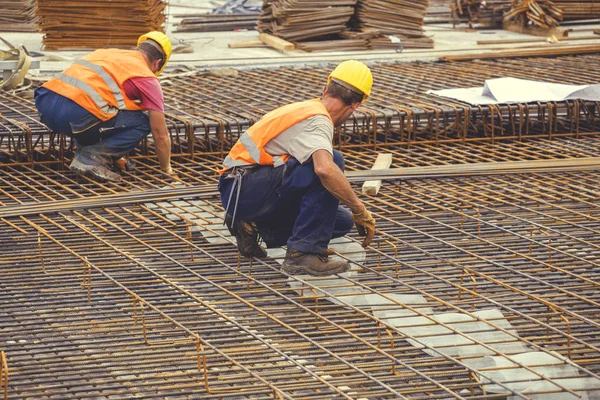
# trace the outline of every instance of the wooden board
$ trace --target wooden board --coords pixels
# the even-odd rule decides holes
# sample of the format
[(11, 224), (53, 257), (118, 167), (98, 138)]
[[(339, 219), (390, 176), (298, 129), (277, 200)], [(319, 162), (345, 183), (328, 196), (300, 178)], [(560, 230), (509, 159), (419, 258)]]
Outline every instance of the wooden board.
[(252, 48), (263, 47), (267, 47), (267, 45), (261, 41), (259, 40), (251, 40), (249, 41), (232, 42), (228, 44), (229, 49), (230, 48)]
[[(375, 162), (370, 170), (375, 170), (388, 169), (392, 162), (392, 153), (380, 153), (377, 157)], [(362, 193), (370, 195), (376, 195), (380, 189), (382, 184), (382, 180), (372, 180), (370, 181), (364, 181), (362, 188)]]
[(295, 48), (294, 44), (287, 41), (278, 37), (269, 34), (263, 33), (259, 33), (259, 40), (270, 47), (274, 48), (281, 51), (289, 51)]
[(558, 38), (567, 37), (569, 30), (566, 28), (557, 27), (555, 28), (543, 28), (535, 26), (523, 26), (519, 24), (511, 23), (503, 23), (503, 29), (509, 31), (532, 35), (534, 36), (547, 37), (555, 36)]

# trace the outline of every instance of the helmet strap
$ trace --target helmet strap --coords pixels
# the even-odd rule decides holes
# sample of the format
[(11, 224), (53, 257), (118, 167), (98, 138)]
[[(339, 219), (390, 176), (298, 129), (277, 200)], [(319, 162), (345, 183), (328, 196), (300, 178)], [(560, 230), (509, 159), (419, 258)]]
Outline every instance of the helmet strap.
[(335, 78), (331, 78), (331, 82), (332, 81), (345, 88), (363, 97), (364, 100), (364, 93), (351, 85), (347, 83)]
[(147, 43), (151, 45), (157, 49), (158, 50), (159, 50), (163, 57), (163, 60), (166, 60), (166, 55), (162, 47), (155, 41), (151, 39), (147, 39), (142, 42), (143, 43)]

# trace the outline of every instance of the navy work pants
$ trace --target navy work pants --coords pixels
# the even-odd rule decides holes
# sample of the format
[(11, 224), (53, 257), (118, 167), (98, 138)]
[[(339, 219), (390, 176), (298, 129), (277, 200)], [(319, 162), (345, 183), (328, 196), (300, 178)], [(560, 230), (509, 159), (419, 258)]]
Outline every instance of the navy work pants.
[(41, 121), (49, 128), (55, 132), (62, 133), (74, 139), (76, 146), (76, 158), (81, 162), (87, 165), (102, 165), (106, 167), (112, 167), (112, 159), (117, 159), (127, 154), (135, 148), (151, 131), (149, 119), (146, 113), (142, 111), (120, 111), (111, 119), (103, 122), (83, 108), (74, 102), (45, 88), (38, 88), (35, 92), (35, 102)]
[[(221, 176), (219, 186), (223, 206), (232, 216), (236, 207), (234, 218), (255, 223), (268, 248), (283, 246), (287, 244), (288, 248), (309, 253), (318, 253), (326, 250), (331, 239), (343, 236), (351, 230), (354, 224), (349, 210), (339, 205), (339, 201), (325, 189), (315, 171), (311, 160), (302, 165), (294, 158), (290, 158), (285, 165), (275, 168), (271, 166), (258, 166), (243, 175), (237, 208), (235, 204), (238, 189), (233, 187), (234, 179), (227, 178), (227, 173)], [(334, 149), (333, 161), (344, 171), (344, 160), (342, 154)], [(232, 204), (228, 206), (230, 199)]]

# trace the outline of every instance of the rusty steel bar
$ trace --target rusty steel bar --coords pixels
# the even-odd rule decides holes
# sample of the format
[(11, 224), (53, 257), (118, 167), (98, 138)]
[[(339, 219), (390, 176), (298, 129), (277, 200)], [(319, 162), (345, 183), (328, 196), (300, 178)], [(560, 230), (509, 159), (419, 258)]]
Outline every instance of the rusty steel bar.
[[(557, 346), (561, 346), (563, 342), (565, 347), (563, 350), (566, 354), (570, 354), (572, 358), (576, 361), (582, 362), (583, 365), (587, 365), (585, 361), (589, 359), (585, 356), (591, 352), (595, 352), (594, 346), (589, 347), (592, 343), (585, 340), (580, 334), (583, 321), (585, 326), (592, 327), (597, 324), (589, 315), (578, 312), (569, 315), (568, 320), (569, 326), (565, 325), (565, 333), (559, 328), (557, 326), (556, 317), (563, 321), (562, 323), (567, 323), (560, 317), (565, 312), (561, 310), (561, 302), (552, 298), (548, 299), (544, 294), (543, 287), (545, 280), (543, 279), (538, 280), (536, 285), (542, 285), (537, 291), (542, 290), (542, 296), (536, 295), (534, 296), (529, 294), (521, 289), (517, 290), (512, 289), (513, 284), (509, 282), (508, 284), (503, 281), (497, 269), (492, 273), (486, 272), (479, 269), (475, 271), (471, 271), (471, 273), (476, 272), (477, 281), (482, 278), (487, 281), (494, 283), (496, 288), (502, 288), (502, 290), (507, 290), (515, 295), (523, 297), (524, 310), (536, 303), (543, 305), (551, 304), (552, 308), (547, 310), (552, 314), (547, 314), (543, 312), (537, 312), (532, 316), (530, 312), (526, 313), (522, 311), (519, 311), (512, 306), (505, 304), (506, 300), (502, 296), (497, 304), (502, 306), (504, 310), (507, 310), (524, 321), (519, 325), (519, 329), (523, 329), (525, 331), (536, 332), (537, 327), (543, 327), (543, 332), (538, 335), (534, 333), (534, 337), (543, 338), (544, 344), (549, 340)], [(497, 223), (489, 222), (489, 216), (484, 221), (482, 215), (477, 222), (476, 228), (480, 231), (482, 236), (490, 228), (497, 229), (501, 229), (498, 231), (504, 234), (509, 233), (515, 235), (519, 242), (527, 241), (524, 247), (523, 245), (523, 250), (519, 250), (520, 256), (518, 257), (525, 257), (524, 260), (528, 259), (532, 262), (545, 264), (547, 255), (547, 251), (541, 251), (537, 250), (538, 247), (545, 247), (550, 250), (555, 244), (553, 243), (560, 243), (560, 240), (556, 240), (548, 244), (544, 238), (540, 239), (534, 238), (528, 241), (525, 239), (530, 239), (529, 237), (520, 233), (515, 228), (507, 229)], [(539, 150), (531, 145), (524, 145), (520, 143), (515, 145), (497, 145), (498, 151), (490, 151), (490, 147), (481, 146), (480, 157), (489, 160), (490, 157), (498, 157), (501, 155), (508, 155), (509, 157), (513, 157), (520, 152), (529, 157), (536, 154), (536, 151), (541, 152), (540, 154), (545, 154), (547, 150), (545, 148), (545, 143), (541, 143)], [(423, 160), (432, 159), (443, 157), (447, 157), (449, 154), (453, 154), (455, 158), (460, 159), (462, 154), (473, 157), (473, 150), (467, 146), (462, 147), (458, 146), (446, 146), (446, 148), (441, 151), (439, 149), (427, 151), (426, 149), (419, 153), (413, 149), (418, 156), (414, 160), (423, 164)], [(472, 308), (473, 304), (479, 309), (482, 305), (482, 301), (487, 302), (492, 301), (496, 302), (493, 297), (489, 297), (488, 295), (482, 295), (482, 290), (479, 284), (477, 287), (477, 291), (474, 292), (468, 285), (464, 283), (458, 286), (464, 293), (468, 293), (473, 296), (474, 300), (464, 301), (465, 307)], [(452, 211), (451, 215), (457, 215), (454, 218), (456, 222), (454, 226), (460, 226), (458, 219), (460, 213), (462, 218), (462, 230), (470, 230), (473, 226), (470, 221), (474, 220), (474, 214), (471, 212), (470, 214), (466, 214), (462, 211), (458, 213), (456, 211)], [(493, 207), (489, 205), (489, 200), (482, 198), (483, 203), (480, 205), (475, 205), (476, 198), (468, 197), (462, 201), (469, 203), (473, 203), (472, 206), (479, 207), (481, 216), (485, 207), (491, 212), (493, 212), (497, 209), (507, 217), (510, 215), (514, 214), (514, 211), (510, 214), (497, 207)], [(410, 186), (422, 193), (427, 191), (431, 192), (427, 196), (440, 196), (442, 192), (436, 193), (436, 186), (431, 182), (436, 182), (434, 181), (428, 180), (428, 186), (423, 186), (418, 182)], [(394, 193), (394, 197), (404, 202), (413, 203), (419, 201), (419, 198), (423, 198), (423, 196), (415, 196), (409, 191), (407, 192), (401, 189), (401, 191)], [(364, 151), (358, 152), (351, 151), (347, 153), (348, 157), (348, 165), (352, 168), (353, 163), (361, 160), (358, 164), (364, 165), (365, 154)], [(558, 219), (552, 219), (550, 213), (547, 218), (544, 218), (544, 223), (539, 225), (540, 227), (551, 232), (553, 227), (547, 225), (555, 220), (564, 223), (570, 222), (562, 216)], [(559, 151), (563, 154), (571, 152), (578, 155), (585, 155), (585, 153), (580, 150), (578, 145), (570, 149), (567, 145)], [(385, 228), (386, 222), (384, 222), (383, 232), (389, 237), (388, 241), (391, 243), (398, 243), (398, 236), (389, 231), (389, 228)], [(429, 221), (428, 223), (438, 223), (436, 221), (441, 221), (438, 217), (436, 220), (426, 219), (422, 219), (426, 215), (421, 212), (413, 215), (426, 222)], [(125, 221), (113, 215), (110, 219), (113, 219), (112, 224), (113, 227), (118, 227), (124, 223)], [(511, 203), (515, 205), (510, 207), (514, 208), (518, 203), (518, 195), (507, 192), (505, 193), (510, 196)], [(594, 151), (594, 140), (586, 140), (587, 142), (585, 147), (589, 153)], [(382, 206), (389, 207), (386, 202), (386, 197), (375, 202), (376, 209)], [(567, 232), (567, 239), (579, 240), (582, 243), (586, 244), (590, 240), (581, 239)], [(472, 257), (477, 255), (466, 247), (456, 248)], [(563, 271), (560, 273), (567, 273), (567, 276), (575, 277), (580, 274), (575, 274), (575, 275), (563, 267), (554, 270), (556, 271)], [(586, 259), (576, 255), (571, 256), (576, 263), (586, 262)], [(558, 249), (551, 250), (557, 254), (562, 254), (565, 258), (571, 253)], [(505, 186), (510, 183), (506, 181), (506, 178), (499, 179), (493, 178), (498, 181), (496, 184)], [(488, 256), (484, 256), (479, 259), (482, 263), (493, 261), (493, 257)], [(150, 228), (144, 228), (144, 224), (139, 216), (135, 219), (139, 221), (136, 225), (142, 230)], [(436, 204), (429, 202), (423, 204), (422, 199), (419, 208), (428, 207), (430, 208)], [(444, 195), (449, 197), (453, 191), (448, 190), (448, 186), (445, 182), (443, 186), (445, 190)], [(437, 273), (429, 278), (435, 281), (444, 277), (438, 273)], [(528, 255), (531, 243), (534, 243), (535, 252), (530, 256)], [(530, 213), (532, 209), (530, 206), (520, 206), (525, 211)], [(144, 219), (152, 221), (155, 215), (149, 214), (144, 217)], [(56, 223), (49, 226), (56, 226), (57, 223), (60, 226), (64, 226), (65, 222), (61, 223), (55, 219), (51, 219)], [(419, 282), (419, 285), (424, 285), (420, 287), (431, 287), (431, 282), (426, 285), (426, 282)], [(537, 199), (543, 199), (543, 197), (548, 190), (538, 194)], [(422, 249), (420, 243), (418, 247), (413, 244), (409, 247), (417, 250)], [(236, 262), (238, 261), (226, 255), (226, 259), (230, 259), (234, 267)], [(525, 277), (529, 285), (535, 284), (536, 281), (532, 281), (528, 278)], [(385, 221), (389, 221), (395, 225), (395, 219), (384, 218)], [(456, 189), (458, 194), (463, 183), (461, 181)], [(523, 180), (524, 182), (528, 180), (522, 177), (518, 178), (512, 177), (511, 179)], [(401, 274), (402, 277), (401, 282), (406, 283), (406, 276)], [(468, 210), (468, 204), (462, 205), (462, 210)], [(497, 203), (504, 207), (509, 207), (510, 204), (502, 203)], [(548, 210), (541, 210), (542, 215), (548, 214)], [(96, 220), (96, 224), (104, 225), (101, 220)], [(60, 232), (65, 232), (60, 229), (53, 235), (60, 235)], [(553, 146), (561, 146), (561, 144), (557, 142), (553, 142)], [(417, 224), (413, 229), (415, 233), (420, 231), (414, 229), (419, 229)], [(541, 203), (544, 207), (548, 207), (552, 204)], [(127, 246), (128, 252), (136, 247)], [(442, 211), (447, 209), (447, 205), (442, 207), (439, 207)], [(576, 184), (580, 186), (583, 184), (579, 179)], [(506, 244), (503, 244), (501, 248), (509, 249)], [(444, 153), (452, 148), (452, 153), (444, 154)], [(554, 196), (551, 198), (556, 198), (557, 194), (551, 195), (551, 190), (548, 195)], [(173, 229), (173, 225), (169, 224), (167, 229)], [(382, 216), (386, 215), (385, 211), (378, 211), (378, 213), (383, 213)], [(441, 296), (443, 297), (435, 296), (442, 301), (445, 295)], [(576, 225), (582, 225), (581, 221), (576, 221)], [(593, 282), (587, 278), (582, 282)], [(450, 244), (445, 241), (440, 241), (444, 245)], [(45, 218), (42, 222), (45, 224), (49, 223)], [(393, 273), (394, 274), (398, 274), (396, 266)], [(580, 289), (581, 289), (581, 284), (577, 284), (573, 283)], [(436, 292), (429, 293), (429, 290), (425, 290), (425, 292), (432, 295)], [(573, 300), (567, 300), (567, 304), (573, 303)], [(589, 211), (589, 206), (585, 205), (585, 210)], [(136, 211), (134, 215), (139, 215), (141, 211)], [(214, 259), (212, 263), (207, 259), (206, 263), (214, 264)], [(323, 307), (328, 308), (320, 304), (320, 313)], [(529, 225), (528, 223), (527, 231), (527, 235), (529, 234)], [(183, 254), (189, 254), (189, 250), (186, 250)], [(435, 253), (429, 253), (431, 258)], [(352, 285), (355, 286), (361, 282), (357, 282)], [(548, 319), (552, 322), (549, 324), (546, 322)], [(564, 192), (565, 196), (568, 196), (568, 192)], [(537, 343), (535, 342), (541, 339), (535, 339), (533, 343)], [(448, 201), (443, 201), (442, 204), (448, 203)], [(522, 218), (520, 219), (524, 222), (527, 220)], [(553, 256), (553, 263), (555, 258), (558, 255)], [(455, 210), (459, 211), (461, 211), (460, 207)], [(98, 256), (105, 260), (106, 257)], [(304, 285), (310, 285), (309, 281)], [(581, 302), (586, 299), (580, 298)], [(467, 183), (472, 185), (472, 182), (465, 182)], [(595, 218), (592, 221), (593, 224), (596, 220)], [(403, 267), (401, 269), (406, 268), (402, 262)], [(595, 297), (593, 296), (589, 298), (591, 300)], [(231, 300), (224, 303), (226, 304), (232, 301)], [(452, 201), (457, 202), (458, 198)], [(565, 152), (565, 148), (570, 150)], [(562, 230), (557, 230), (557, 232), (562, 232)], [(396, 249), (394, 254), (398, 254)], [(473, 260), (478, 260), (476, 256)], [(398, 265), (396, 261), (393, 265)], [(450, 304), (454, 303), (447, 303), (446, 307)], [(172, 252), (173, 247), (169, 247), (171, 250)], [(554, 176), (563, 176), (559, 174)], [(243, 278), (248, 277), (245, 274)], [(493, 246), (492, 242), (488, 243)], [(440, 261), (444, 260), (443, 256)], [(273, 271), (268, 274), (272, 275)], [(584, 351), (587, 346), (588, 350)], [(552, 182), (552, 179), (557, 180), (553, 178), (549, 181)], [(402, 199), (406, 197), (406, 201)], [(468, 241), (465, 245), (469, 245)], [(222, 255), (218, 258), (222, 259)], [(46, 268), (48, 263), (46, 260)], [(255, 276), (253, 272), (251, 276)], [(461, 310), (462, 306), (458, 306)], [(561, 315), (557, 315), (558, 311)], [(569, 331), (567, 334), (567, 326)], [(39, 225), (40, 222), (35, 222)], [(543, 258), (540, 258), (540, 253)], [(486, 180), (490, 181), (487, 177)], [(370, 290), (374, 293), (373, 289)], [(466, 313), (467, 310), (463, 309)], [(546, 176), (544, 179), (548, 179)], [(379, 206), (376, 204), (382, 204)], [(407, 205), (407, 209), (410, 210)], [(49, 229), (47, 226), (45, 229)], [(590, 320), (592, 324), (590, 326)], [(401, 340), (399, 337), (397, 340)], [(374, 158), (374, 153), (372, 157)], [(448, 210), (453, 210), (452, 208)], [(267, 303), (265, 299), (265, 304)]]
[[(428, 90), (481, 85), (488, 79), (508, 76), (561, 83), (586, 84), (598, 81), (600, 55), (581, 55), (572, 57), (538, 58), (515, 60), (476, 60), (467, 62), (383, 64), (372, 66), (375, 82), (372, 96), (336, 134), (336, 145), (340, 148), (376, 147), (382, 144), (432, 144), (481, 141), (488, 142), (504, 139), (575, 137), (593, 134), (598, 131), (598, 106), (595, 102), (570, 101), (507, 105), (472, 106), (461, 102), (428, 94)], [(168, 125), (175, 155), (190, 156), (197, 153), (222, 155), (235, 141), (243, 131), (267, 112), (281, 105), (318, 96), (331, 66), (307, 68), (239, 71), (236, 76), (217, 76), (206, 74), (172, 78), (164, 87)], [(23, 158), (36, 163), (56, 164), (72, 158), (72, 143), (61, 135), (52, 134), (38, 120), (32, 100), (5, 93), (0, 95), (0, 113), (4, 118), (0, 127), (0, 152), (8, 161), (21, 162)], [(140, 146), (133, 158), (155, 157), (153, 141), (149, 139)]]
[[(353, 249), (336, 254), (351, 261), (353, 274), (328, 279), (288, 276), (280, 270), (281, 255), (260, 261), (241, 259), (222, 219), (223, 210), (215, 190), (222, 156), (238, 135), (264, 113), (284, 103), (315, 95), (329, 68), (282, 69), (240, 72), (237, 78), (200, 75), (175, 79), (176, 86), (165, 86), (169, 126), (174, 145), (173, 164), (187, 189), (161, 179), (151, 139), (141, 145), (133, 158), (138, 166), (120, 184), (100, 184), (67, 170), (72, 149), (65, 138), (47, 131), (36, 119), (31, 101), (0, 93), (0, 156), (0, 208), (25, 211), (0, 217), (0, 348), (5, 351), (4, 372), (10, 364), (10, 381), (3, 380), (7, 398), (174, 397), (213, 398), (218, 397), (335, 399), (543, 397), (553, 393), (575, 398), (585, 392), (591, 399), (600, 394), (600, 302), (597, 234), (600, 227), (597, 174), (591, 171), (533, 172), (487, 176), (424, 178), (384, 183), (378, 196), (362, 197), (378, 221), (375, 243), (363, 255), (354, 232), (349, 235)], [(595, 104), (577, 102), (473, 107), (425, 94), (427, 89), (480, 85), (483, 78), (510, 75), (524, 78), (544, 75), (545, 81), (586, 83), (596, 79), (597, 55), (550, 59), (483, 61), (443, 64), (373, 65), (376, 83), (373, 97), (336, 134), (336, 144), (345, 154), (347, 171), (361, 171), (374, 162), (379, 152), (393, 153), (393, 168), (595, 157), (600, 151)], [(150, 193), (192, 191), (199, 186), (214, 189), (177, 200), (144, 197)], [(538, 380), (539, 388), (525, 388), (521, 378), (496, 378), (516, 367)], [(518, 361), (525, 351), (551, 357), (552, 362)], [(366, 294), (378, 299), (368, 307), (358, 306), (352, 300)], [(543, 372), (557, 363), (569, 373), (560, 377)], [(449, 314), (461, 315), (463, 322), (443, 322)], [(122, 195), (128, 202), (118, 204), (102, 202)], [(480, 324), (475, 332), (461, 330), (464, 324)], [(507, 362), (508, 367), (490, 363), (492, 357)], [(401, 313), (393, 321), (380, 312)], [(480, 317), (492, 309), (500, 317)], [(83, 207), (59, 208), (70, 201)], [(485, 339), (492, 330), (502, 339)], [(415, 298), (415, 303), (399, 300), (400, 296)], [(480, 353), (465, 353), (474, 344)]]

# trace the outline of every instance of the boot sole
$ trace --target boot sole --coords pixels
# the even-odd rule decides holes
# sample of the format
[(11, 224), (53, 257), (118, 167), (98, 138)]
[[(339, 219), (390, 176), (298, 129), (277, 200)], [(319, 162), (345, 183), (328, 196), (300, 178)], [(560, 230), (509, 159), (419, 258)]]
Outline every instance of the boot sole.
[(282, 268), (283, 271), (291, 275), (307, 275), (316, 276), (320, 277), (333, 275), (342, 273), (350, 270), (350, 264), (345, 264), (338, 268), (330, 270), (322, 271), (314, 271), (308, 270), (302, 267), (291, 266), (285, 263)]
[(79, 167), (70, 167), (70, 171), (71, 169), (76, 175), (81, 176), (89, 177), (93, 179), (98, 182), (103, 183), (110, 182), (117, 183), (121, 181), (121, 177), (113, 179), (109, 179), (106, 177), (93, 171), (88, 169), (88, 170), (77, 168)]

